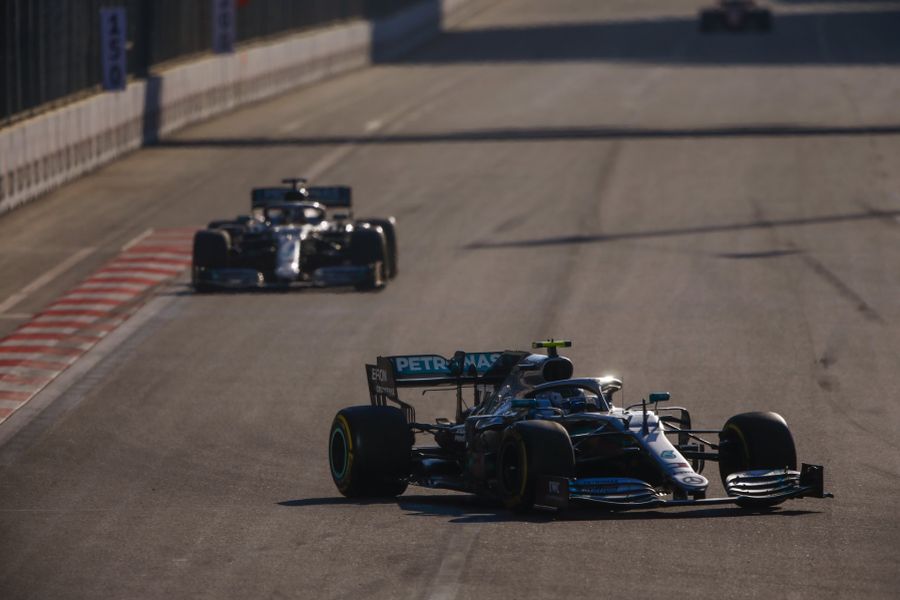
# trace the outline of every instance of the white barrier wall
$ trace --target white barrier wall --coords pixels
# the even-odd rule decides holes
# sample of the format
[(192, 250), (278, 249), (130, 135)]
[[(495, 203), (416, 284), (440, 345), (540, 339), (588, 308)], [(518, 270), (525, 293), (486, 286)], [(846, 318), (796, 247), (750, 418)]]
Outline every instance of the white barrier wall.
[(360, 21), (301, 34), (277, 41), (238, 49), (234, 54), (211, 56), (155, 73), (146, 80), (131, 81), (126, 91), (99, 94), (0, 130), (0, 212), (5, 212), (43, 193), (183, 126), (212, 116), (240, 105), (342, 72), (370, 64), (374, 56), (383, 57), (403, 52), (437, 34), (441, 25), (470, 0), (428, 0), (379, 22)]

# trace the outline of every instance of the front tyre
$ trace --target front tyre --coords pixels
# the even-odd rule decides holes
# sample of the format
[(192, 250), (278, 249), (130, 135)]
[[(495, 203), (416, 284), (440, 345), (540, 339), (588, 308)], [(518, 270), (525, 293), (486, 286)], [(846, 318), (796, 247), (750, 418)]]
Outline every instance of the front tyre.
[(558, 423), (536, 420), (516, 422), (504, 432), (499, 448), (497, 462), (498, 491), (501, 499), (506, 507), (515, 511), (527, 511), (534, 506), (537, 480), (541, 476), (552, 476), (571, 477), (575, 470), (574, 452), (568, 432)]
[(335, 485), (344, 496), (353, 497), (385, 498), (398, 496), (405, 491), (410, 471), (412, 435), (403, 413), (398, 408), (382, 406), (358, 406), (343, 409), (336, 414), (330, 430), (328, 447), (330, 471)]
[(796, 469), (796, 452), (793, 438), (783, 416), (773, 412), (753, 412), (735, 415), (727, 421), (720, 434), (719, 463), (720, 475), (724, 486), (728, 475), (739, 471), (756, 470)]
[(398, 249), (396, 229), (396, 219), (390, 217), (385, 219), (373, 218), (361, 221), (372, 226), (381, 228), (385, 238), (386, 247), (387, 251), (385, 271), (388, 278), (393, 279), (398, 275)]
[(388, 251), (386, 239), (381, 227), (363, 224), (356, 227), (351, 236), (349, 253), (351, 264), (355, 266), (365, 266), (369, 268), (369, 274), (366, 279), (357, 284), (356, 288), (361, 291), (384, 288), (387, 280), (387, 263)]
[(196, 231), (193, 242), (192, 263), (192, 284), (197, 292), (204, 293), (214, 291), (214, 287), (207, 283), (204, 276), (207, 271), (225, 268), (229, 266), (229, 257), (231, 246), (231, 239), (228, 232), (220, 229), (209, 229)]

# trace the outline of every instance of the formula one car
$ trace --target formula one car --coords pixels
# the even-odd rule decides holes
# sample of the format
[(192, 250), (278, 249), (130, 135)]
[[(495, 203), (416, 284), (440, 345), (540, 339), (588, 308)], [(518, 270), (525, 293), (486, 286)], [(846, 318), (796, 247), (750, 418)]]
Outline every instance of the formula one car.
[(737, 31), (745, 31), (754, 30), (762, 32), (770, 32), (772, 25), (772, 15), (769, 9), (761, 7), (753, 0), (720, 0), (715, 6), (701, 10), (699, 16), (699, 28), (701, 32), (712, 32), (720, 30)]
[(302, 286), (354, 286), (358, 289), (380, 288), (397, 275), (398, 267), (397, 237), (394, 218), (352, 220), (352, 190), (348, 187), (307, 187), (304, 178), (283, 179), (288, 187), (258, 188), (251, 191), (252, 213), (229, 220), (214, 221), (195, 234), (193, 247), (192, 282), (196, 291), (207, 292), (223, 289)]
[[(773, 506), (793, 497), (825, 497), (823, 467), (805, 464), (797, 471), (794, 441), (783, 417), (771, 412), (744, 413), (730, 418), (722, 429), (693, 429), (689, 412), (684, 408), (658, 406), (669, 399), (669, 393), (652, 393), (637, 406), (616, 407), (613, 397), (622, 387), (622, 381), (613, 376), (573, 378), (573, 362), (557, 353), (572, 343), (549, 340), (532, 344), (534, 348), (548, 348), (548, 355), (519, 351), (457, 353), (451, 358), (429, 355), (379, 357), (376, 365), (365, 365), (372, 404), (340, 409), (331, 426), (328, 449), (331, 475), (339, 491), (347, 497), (392, 497), (403, 493), (409, 484), (462, 491), (499, 499), (511, 510), (525, 510), (539, 506), (561, 509), (578, 502), (615, 510), (730, 503), (752, 508)], [(398, 388), (424, 388), (423, 393), (441, 390), (456, 391), (456, 417), (417, 423), (413, 406), (398, 398)], [(709, 481), (701, 474), (706, 461), (717, 461), (726, 497), (706, 498)], [(433, 437), (434, 444), (415, 446), (416, 433)], [(470, 405), (465, 402), (463, 390), (471, 388)]]

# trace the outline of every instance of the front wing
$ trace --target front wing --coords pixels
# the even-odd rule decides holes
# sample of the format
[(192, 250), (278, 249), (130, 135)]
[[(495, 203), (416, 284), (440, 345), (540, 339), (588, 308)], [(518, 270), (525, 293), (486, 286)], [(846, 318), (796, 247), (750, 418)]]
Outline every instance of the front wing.
[(242, 290), (266, 288), (323, 287), (351, 286), (368, 282), (372, 277), (373, 266), (361, 265), (363, 266), (343, 266), (323, 267), (315, 270), (309, 279), (297, 280), (280, 280), (276, 282), (267, 282), (261, 272), (254, 269), (237, 268), (205, 269), (195, 274), (195, 282), (220, 289)]
[(727, 496), (719, 498), (668, 499), (666, 495), (644, 481), (627, 478), (587, 478), (577, 479), (558, 477), (538, 477), (535, 504), (564, 509), (573, 504), (587, 504), (614, 510), (647, 509), (665, 507), (701, 506), (732, 504), (747, 508), (774, 506), (790, 499), (806, 497), (829, 498), (834, 496), (824, 491), (824, 467), (816, 465), (803, 464), (800, 471), (790, 470), (762, 470), (738, 472), (727, 477), (725, 485)]

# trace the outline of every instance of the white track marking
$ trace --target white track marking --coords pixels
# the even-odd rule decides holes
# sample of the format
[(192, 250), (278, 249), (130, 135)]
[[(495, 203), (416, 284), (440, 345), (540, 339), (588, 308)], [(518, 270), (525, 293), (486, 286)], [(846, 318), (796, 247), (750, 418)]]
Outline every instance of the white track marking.
[(53, 371), (48, 369), (38, 369), (33, 367), (17, 366), (0, 366), (0, 376), (8, 375), (25, 378), (40, 379), (50, 380), (53, 375)]
[(77, 334), (80, 336), (101, 338), (108, 332), (97, 330), (86, 330), (79, 328), (67, 327), (42, 326), (38, 323), (31, 323), (17, 329), (16, 334), (51, 334), (72, 335)]
[(133, 238), (124, 245), (122, 246), (121, 250), (124, 252), (128, 250), (132, 247), (139, 243), (152, 234), (154, 230), (152, 228), (148, 228), (148, 229), (139, 234), (134, 238)]
[(119, 306), (99, 303), (97, 304), (84, 304), (75, 302), (67, 301), (63, 299), (51, 305), (48, 309), (48, 311), (96, 311), (105, 313), (114, 311)]
[(88, 291), (97, 288), (103, 289), (106, 288), (110, 288), (127, 289), (139, 293), (149, 287), (145, 284), (133, 283), (111, 283), (99, 281), (86, 281), (81, 284), (75, 289)]
[(86, 325), (93, 323), (99, 319), (99, 317), (90, 315), (67, 315), (47, 314), (43, 314), (37, 317), (36, 316), (34, 323), (39, 326), (42, 322), (50, 322), (67, 321), (83, 323)]
[(54, 363), (67, 364), (78, 358), (78, 355), (57, 355), (49, 356), (43, 352), (4, 352), (0, 347), (0, 360), (41, 360)]
[(278, 128), (278, 133), (290, 133), (298, 130), (304, 126), (313, 116), (309, 115), (304, 117), (303, 117), (290, 121)]
[(419, 98), (416, 102), (402, 105), (382, 115), (368, 121), (364, 127), (364, 132), (357, 140), (348, 142), (327, 153), (305, 170), (305, 175), (310, 179), (317, 179), (355, 150), (359, 143), (364, 141), (368, 137), (376, 133), (413, 110), (418, 109), (442, 96), (443, 92), (459, 84), (457, 81), (448, 80), (432, 89), (424, 98)]
[(16, 293), (7, 298), (4, 302), (0, 303), (0, 313), (4, 313), (9, 309), (21, 302), (31, 294), (47, 284), (95, 251), (95, 247), (87, 247), (76, 252), (46, 272)]
[(461, 584), (460, 580), (466, 565), (466, 561), (472, 552), (472, 548), (481, 528), (477, 525), (454, 527), (431, 587), (431, 593), (426, 597), (430, 600), (454, 600), (459, 594)]
[(70, 348), (85, 349), (89, 348), (94, 342), (82, 342), (66, 340), (52, 339), (21, 339), (15, 337), (8, 338), (0, 342), (0, 352), (6, 346), (14, 346), (25, 347), (29, 346)]
[(115, 260), (104, 267), (105, 270), (113, 269), (118, 270), (126, 270), (130, 269), (135, 270), (145, 269), (147, 268), (177, 272), (183, 271), (186, 265), (180, 264), (177, 265), (166, 263), (155, 262), (148, 259), (146, 262), (135, 262)]
[[(20, 392), (29, 393), (33, 392), (35, 386), (28, 384), (19, 384), (0, 381), (0, 391), (5, 392)], [(21, 405), (21, 402), (17, 400), (0, 400), (0, 408), (10, 408), (14, 409)]]
[(129, 259), (145, 258), (148, 259), (159, 259), (182, 260), (189, 259), (191, 254), (190, 248), (185, 248), (185, 252), (140, 252), (139, 249), (133, 249), (122, 255), (122, 257)]
[(138, 294), (126, 293), (101, 292), (97, 293), (85, 292), (73, 292), (75, 293), (70, 293), (61, 298), (61, 301), (70, 300), (81, 300), (98, 299), (115, 300), (124, 303), (134, 298)]
[[(129, 274), (115, 271), (110, 272), (108, 271), (102, 270), (92, 275), (91, 279), (96, 281), (109, 279), (130, 278), (153, 280), (160, 281), (168, 278), (172, 276), (170, 275), (153, 273), (144, 273), (142, 272)], [(113, 282), (108, 285), (118, 285)]]

